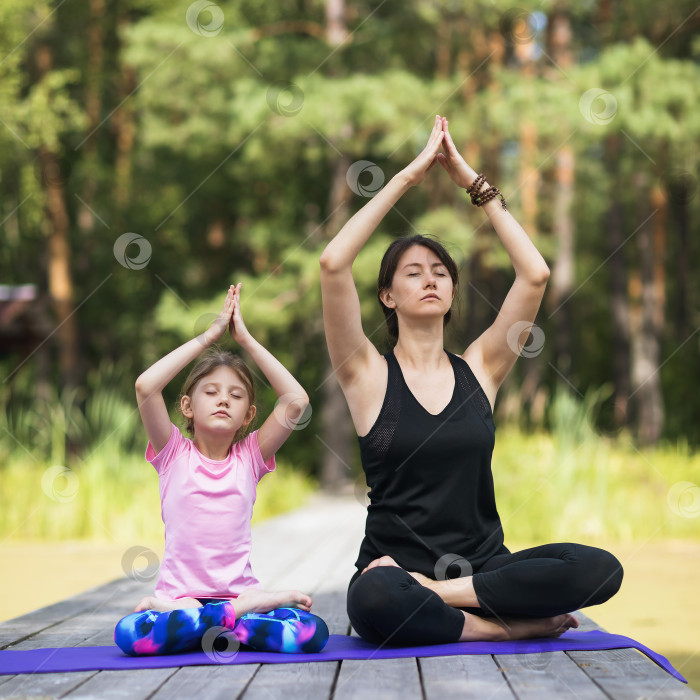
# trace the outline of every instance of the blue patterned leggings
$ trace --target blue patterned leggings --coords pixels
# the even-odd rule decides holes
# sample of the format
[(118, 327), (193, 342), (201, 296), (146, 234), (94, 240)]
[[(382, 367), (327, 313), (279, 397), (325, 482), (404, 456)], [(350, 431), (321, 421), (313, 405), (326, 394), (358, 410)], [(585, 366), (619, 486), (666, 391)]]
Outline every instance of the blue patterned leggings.
[(232, 601), (204, 602), (212, 599), (202, 599), (204, 606), (197, 608), (186, 608), (163, 612), (149, 610), (132, 613), (121, 619), (115, 627), (114, 640), (121, 650), (130, 655), (162, 655), (190, 651), (202, 651), (216, 653), (215, 645), (217, 637), (222, 633), (227, 639), (227, 644), (233, 638), (236, 647), (240, 645), (261, 651), (292, 653), (320, 651), (325, 645), (329, 635), (327, 626), (321, 618), (311, 613), (295, 608), (279, 608), (266, 613), (249, 613), (236, 620)]

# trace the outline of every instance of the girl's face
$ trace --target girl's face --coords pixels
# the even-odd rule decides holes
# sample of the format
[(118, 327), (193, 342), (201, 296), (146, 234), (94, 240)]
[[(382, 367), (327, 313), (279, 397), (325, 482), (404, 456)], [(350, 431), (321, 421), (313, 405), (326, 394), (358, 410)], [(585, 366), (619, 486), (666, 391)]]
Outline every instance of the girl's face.
[(385, 305), (396, 310), (398, 315), (402, 315), (423, 318), (436, 316), (442, 318), (450, 309), (454, 295), (454, 286), (448, 270), (433, 251), (422, 245), (414, 245), (401, 256), (397, 265), (390, 289), (382, 291), (382, 300)]
[(182, 396), (182, 414), (193, 418), (195, 431), (226, 432), (233, 436), (243, 426), (248, 424), (254, 418), (256, 407), (250, 405), (248, 393), (239, 375), (229, 367), (222, 365), (201, 379), (196, 385), (190, 396)]

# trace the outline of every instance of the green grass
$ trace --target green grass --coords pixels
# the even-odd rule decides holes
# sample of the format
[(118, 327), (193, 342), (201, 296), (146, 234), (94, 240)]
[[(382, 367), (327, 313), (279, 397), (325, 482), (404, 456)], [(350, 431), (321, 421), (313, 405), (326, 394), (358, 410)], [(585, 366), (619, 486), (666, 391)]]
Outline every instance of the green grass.
[(575, 401), (565, 393), (556, 396), (552, 408), (552, 432), (536, 431), (527, 435), (513, 426), (497, 426), (493, 465), (497, 502), (507, 541), (583, 541), (587, 543), (616, 541), (653, 540), (672, 538), (699, 538), (700, 532), (700, 454), (693, 454), (686, 443), (663, 444), (651, 449), (637, 448), (628, 433), (624, 432), (614, 438), (597, 435), (590, 425), (600, 395), (598, 391), (587, 396), (584, 402)]
[[(122, 452), (107, 443), (91, 454), (86, 461), (69, 462), (70, 472), (60, 466), (52, 471), (52, 464), (35, 462), (19, 455), (5, 464), (0, 471), (0, 540), (46, 540), (87, 539), (117, 541), (159, 541), (163, 536), (157, 473), (142, 455)], [(313, 480), (290, 467), (282, 461), (278, 461), (276, 472), (261, 479), (254, 511), (254, 523), (301, 505), (316, 488)]]
[[(598, 435), (590, 425), (603, 390), (578, 401), (565, 394), (556, 395), (550, 407), (551, 432), (540, 430), (525, 433), (513, 425), (498, 424), (493, 462), (498, 507), (507, 541), (582, 541), (586, 543), (700, 537), (700, 453), (693, 454), (686, 443), (666, 444), (647, 450), (637, 449), (627, 432), (613, 438)], [(26, 406), (0, 412), (0, 540), (53, 540), (76, 539), (157, 541), (163, 537), (157, 474), (144, 458), (137, 413), (128, 401), (103, 391), (87, 402), (84, 414), (77, 412), (71, 396), (48, 402), (38, 411)], [(275, 472), (261, 480), (253, 517), (254, 523), (299, 506), (317, 489), (317, 482), (282, 459)], [(66, 453), (66, 435), (91, 435), (91, 446), (82, 458)]]

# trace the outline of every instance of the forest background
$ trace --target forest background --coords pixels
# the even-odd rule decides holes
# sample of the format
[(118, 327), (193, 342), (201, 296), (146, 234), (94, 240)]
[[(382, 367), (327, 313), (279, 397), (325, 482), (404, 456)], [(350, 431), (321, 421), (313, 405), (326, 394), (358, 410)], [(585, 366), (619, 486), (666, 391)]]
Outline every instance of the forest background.
[[(510, 549), (561, 539), (609, 547), (625, 564), (623, 592), (593, 613), (598, 621), (657, 648), (700, 688), (697, 606), (690, 605), (700, 559), (700, 298), (699, 175), (700, 9), (694, 0), (525, 1), (385, 0), (168, 1), (164, 0), (0, 0), (0, 551), (13, 576), (3, 582), (2, 620), (119, 575), (142, 575), (163, 543), (156, 473), (144, 460), (146, 437), (135, 405), (134, 380), (151, 363), (204, 329), (219, 310), (229, 283), (243, 282), (242, 303), (247, 326), (300, 380), (311, 397), (311, 410), (280, 452), (275, 477), (261, 481), (255, 520), (300, 506), (317, 491), (368, 501), (356, 440), (342, 394), (330, 368), (322, 327), (318, 258), (341, 225), (424, 147), (435, 113), (448, 116), (452, 135), (467, 161), (501, 189), (512, 212), (545, 257), (552, 274), (532, 332), (521, 332), (521, 356), (496, 397), (493, 469), (501, 518)], [(380, 255), (395, 236), (417, 233), (439, 236), (458, 262), (462, 281), (445, 347), (460, 353), (492, 323), (515, 277), (511, 262), (486, 216), (437, 168), (389, 212), (354, 265), (366, 333), (383, 353), (391, 348), (375, 294)], [(259, 416), (273, 410), (275, 395), (258, 372)], [(164, 392), (174, 423), (184, 371)]]
[[(275, 478), (262, 481), (256, 519), (302, 504), (313, 491), (350, 494), (365, 504), (366, 489), (347, 407), (330, 367), (322, 327), (318, 259), (326, 243), (369, 198), (424, 147), (435, 113), (448, 116), (454, 139), (467, 161), (503, 191), (510, 210), (534, 241), (552, 271), (542, 306), (516, 366), (500, 389), (495, 408), (497, 437), (492, 466), (507, 541), (577, 540), (594, 543), (698, 542), (700, 519), (700, 312), (699, 161), (700, 12), (696, 0), (527, 2), (432, 0), (310, 0), (173, 2), (164, 0), (0, 1), (0, 537), (4, 544), (83, 539), (135, 544), (162, 538), (156, 474), (143, 459), (146, 437), (136, 409), (134, 380), (146, 367), (205, 328), (219, 310), (229, 283), (243, 282), (242, 303), (247, 326), (299, 379), (311, 396), (311, 411), (281, 451)], [(395, 236), (417, 233), (439, 236), (460, 264), (461, 287), (445, 347), (460, 353), (492, 323), (515, 277), (508, 255), (484, 214), (437, 168), (394, 207), (360, 255), (354, 267), (366, 333), (383, 353), (390, 347), (375, 294), (381, 253)], [(259, 416), (271, 411), (276, 397), (258, 372)], [(164, 392), (174, 422), (183, 373)]]

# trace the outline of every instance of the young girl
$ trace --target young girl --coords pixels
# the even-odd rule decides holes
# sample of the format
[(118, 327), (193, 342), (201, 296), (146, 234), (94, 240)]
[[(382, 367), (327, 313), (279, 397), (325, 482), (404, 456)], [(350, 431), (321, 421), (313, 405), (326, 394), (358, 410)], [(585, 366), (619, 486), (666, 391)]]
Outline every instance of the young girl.
[[(164, 654), (201, 648), (205, 632), (215, 626), (232, 629), (240, 642), (259, 650), (292, 652), (321, 650), (329, 638), (325, 621), (309, 612), (312, 598), (296, 589), (274, 593), (261, 591), (250, 566), (251, 528), (250, 523), (258, 480), (275, 469), (275, 454), (289, 436), (309, 403), (307, 393), (278, 360), (250, 335), (241, 317), (240, 284), (229, 288), (221, 313), (207, 330), (155, 363), (135, 381), (139, 411), (149, 440), (145, 456), (159, 474), (162, 518), (165, 526), (165, 551), (153, 597), (143, 597), (132, 614), (120, 620), (115, 629), (115, 642), (127, 654)], [(230, 352), (216, 350), (205, 353), (192, 370), (183, 389), (180, 407), (192, 439), (185, 438), (170, 420), (162, 394), (163, 388), (190, 362), (225, 334), (227, 327), (235, 341), (246, 350), (269, 381), (280, 401), (260, 429), (242, 437), (256, 414), (253, 377), (244, 362)]]

